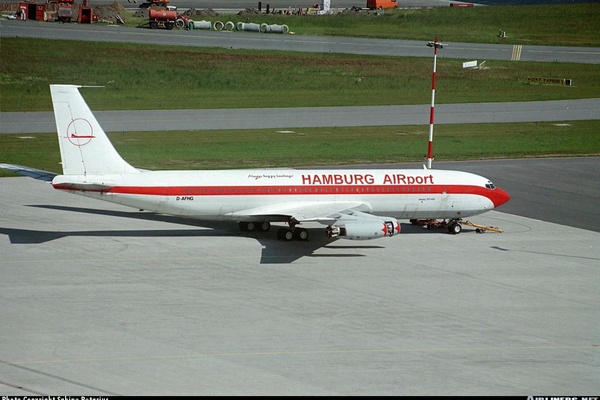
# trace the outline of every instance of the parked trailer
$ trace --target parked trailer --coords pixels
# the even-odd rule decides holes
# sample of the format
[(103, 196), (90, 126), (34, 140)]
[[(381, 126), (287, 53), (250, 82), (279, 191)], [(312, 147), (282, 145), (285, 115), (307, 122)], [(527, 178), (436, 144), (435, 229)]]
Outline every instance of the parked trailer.
[(73, 5), (70, 3), (59, 3), (58, 7), (57, 20), (57, 21), (62, 22), (71, 22), (72, 19), (74, 15), (73, 14)]
[(178, 16), (177, 11), (167, 10), (163, 10), (149, 9), (149, 24), (151, 29), (155, 29), (159, 27), (164, 27), (169, 30), (172, 30), (175, 25)]
[[(56, 14), (56, 21), (61, 22), (70, 22), (74, 16), (73, 9), (73, 4), (75, 0), (48, 0), (48, 4), (58, 4), (58, 10)], [(32, 2), (28, 4), (33, 4)]]

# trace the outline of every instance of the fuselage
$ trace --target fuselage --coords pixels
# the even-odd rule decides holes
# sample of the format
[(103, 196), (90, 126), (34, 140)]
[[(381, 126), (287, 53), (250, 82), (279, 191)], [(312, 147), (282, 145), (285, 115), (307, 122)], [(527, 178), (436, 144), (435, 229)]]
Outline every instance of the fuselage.
[[(257, 169), (253, 170), (180, 171), (147, 171), (117, 175), (87, 176), (60, 175), (52, 181), (55, 188), (133, 207), (168, 214), (210, 220), (245, 220), (237, 212), (261, 208), (267, 210), (269, 206), (288, 202), (300, 204), (314, 204), (326, 202), (363, 203), (362, 211), (375, 215), (391, 216), (400, 219), (422, 219), (461, 218), (479, 214), (494, 209), (509, 200), (509, 195), (492, 184), (488, 179), (474, 174), (458, 171), (415, 169), (348, 169), (340, 170), (318, 169)], [(264, 212), (263, 220), (277, 221), (280, 217)]]

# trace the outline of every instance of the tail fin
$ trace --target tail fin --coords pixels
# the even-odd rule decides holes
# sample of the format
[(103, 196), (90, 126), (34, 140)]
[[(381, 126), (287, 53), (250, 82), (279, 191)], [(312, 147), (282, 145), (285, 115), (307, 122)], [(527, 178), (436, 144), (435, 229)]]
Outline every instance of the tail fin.
[(51, 94), (53, 105), (61, 155), (63, 175), (87, 175), (132, 173), (139, 171), (126, 162), (117, 152), (93, 114), (78, 90), (82, 86), (70, 85), (50, 85)]

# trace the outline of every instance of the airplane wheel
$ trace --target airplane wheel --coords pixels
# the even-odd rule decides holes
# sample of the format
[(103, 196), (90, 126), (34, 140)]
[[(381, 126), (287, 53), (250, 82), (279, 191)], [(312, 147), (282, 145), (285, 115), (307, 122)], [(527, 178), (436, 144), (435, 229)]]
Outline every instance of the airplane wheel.
[(295, 230), (294, 235), (297, 240), (300, 240), (304, 241), (308, 240), (308, 231), (305, 229), (299, 228)]
[(462, 226), (458, 223), (453, 223), (448, 226), (448, 232), (455, 235), (460, 233), (462, 230)]
[(293, 240), (294, 236), (294, 232), (290, 229), (285, 229), (285, 230), (283, 233), (283, 238), (284, 240), (289, 241)]
[(259, 227), (261, 231), (266, 232), (270, 230), (271, 224), (268, 222), (262, 222)]
[(253, 222), (250, 222), (246, 223), (246, 231), (251, 232), (253, 232), (256, 228), (256, 224)]
[(277, 235), (278, 239), (287, 241), (291, 241), (294, 237), (294, 233), (292, 229), (286, 228), (280, 228), (277, 233)]

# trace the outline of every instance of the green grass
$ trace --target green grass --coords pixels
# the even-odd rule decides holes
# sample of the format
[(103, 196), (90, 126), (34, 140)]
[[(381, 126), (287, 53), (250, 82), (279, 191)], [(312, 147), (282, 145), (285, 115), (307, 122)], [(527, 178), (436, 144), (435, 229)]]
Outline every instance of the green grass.
[[(230, 168), (347, 165), (381, 163), (414, 162), (417, 169), (425, 157), (428, 136), (428, 125), (395, 127), (303, 128), (286, 133), (275, 130), (241, 130), (131, 133), (113, 133), (109, 135), (116, 149), (134, 166), (147, 169), (221, 169)], [(587, 156), (600, 154), (600, 121), (576, 121), (565, 124), (546, 122), (540, 123), (446, 125), (436, 126), (434, 134), (434, 152), (437, 160), (452, 160), (554, 156)], [(56, 134), (38, 134), (34, 135), (0, 135), (1, 162), (25, 165), (61, 173), (60, 158)], [(0, 172), (0, 176), (13, 176), (8, 172)]]
[[(106, 89), (86, 90), (85, 97), (93, 110), (122, 109), (192, 109), (252, 107), (347, 106), (405, 104), (426, 104), (430, 103), (432, 57), (417, 58), (240, 50), (206, 49), (177, 46), (156, 46), (96, 42), (52, 41), (37, 39), (3, 38), (0, 68), (0, 111), (50, 111), (51, 105), (48, 85), (52, 83), (69, 83), (106, 86)], [(480, 70), (462, 69), (462, 60), (438, 58), (436, 103), (444, 103), (549, 100), (598, 97), (600, 93), (600, 65), (584, 64), (495, 61), (486, 61), (488, 69)], [(573, 87), (532, 84), (527, 81), (527, 76), (573, 79)]]
[[(555, 45), (574, 46), (597, 46), (600, 42), (595, 33), (600, 19), (600, 4), (589, 3), (576, 5), (569, 4), (553, 5), (473, 7), (468, 8), (452, 7), (436, 7), (420, 10), (398, 10), (388, 16), (379, 17), (382, 21), (379, 29), (373, 29), (372, 37), (403, 38), (408, 34), (412, 39), (431, 40), (432, 33), (448, 42), (466, 42)], [(508, 38), (504, 39), (498, 37), (499, 30), (506, 31)], [(360, 25), (359, 21), (354, 25)]]

